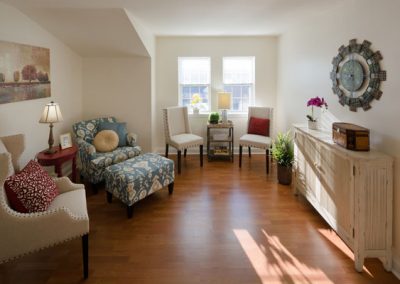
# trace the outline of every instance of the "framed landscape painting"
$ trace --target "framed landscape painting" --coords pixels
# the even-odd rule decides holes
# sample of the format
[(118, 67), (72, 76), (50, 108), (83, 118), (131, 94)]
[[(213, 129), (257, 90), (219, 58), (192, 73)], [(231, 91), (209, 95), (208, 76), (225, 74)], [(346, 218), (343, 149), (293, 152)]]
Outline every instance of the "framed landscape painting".
[(27, 45), (9, 42), (0, 41), (0, 104), (42, 98), (51, 96), (50, 71), (50, 50), (46, 48)]

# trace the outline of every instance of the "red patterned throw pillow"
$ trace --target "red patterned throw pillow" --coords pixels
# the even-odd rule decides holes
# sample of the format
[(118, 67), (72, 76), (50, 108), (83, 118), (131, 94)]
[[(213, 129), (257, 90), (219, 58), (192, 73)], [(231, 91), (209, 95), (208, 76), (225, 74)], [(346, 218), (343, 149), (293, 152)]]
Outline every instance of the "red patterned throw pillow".
[(250, 117), (250, 119), (248, 129), (248, 134), (253, 134), (265, 136), (269, 136), (269, 126), (270, 120), (268, 119), (254, 117)]
[(8, 199), (12, 208), (17, 211), (23, 213), (41, 212), (46, 211), (51, 203), (59, 193), (56, 185), (54, 181), (42, 167), (35, 161), (31, 160), (20, 173), (14, 175), (7, 178), (5, 182), (5, 188)]

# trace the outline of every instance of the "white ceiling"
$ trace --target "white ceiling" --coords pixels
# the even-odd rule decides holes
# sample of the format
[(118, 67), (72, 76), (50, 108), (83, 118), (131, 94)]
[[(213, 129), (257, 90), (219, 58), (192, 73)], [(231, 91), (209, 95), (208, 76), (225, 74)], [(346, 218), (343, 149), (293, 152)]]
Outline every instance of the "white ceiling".
[(319, 13), (333, 6), (351, 0), (3, 0), (3, 2), (16, 7), (40, 24), (83, 56), (97, 56), (116, 53), (127, 54), (134, 53), (140, 55), (147, 55), (143, 44), (137, 42), (138, 36), (123, 9), (128, 10), (138, 23), (151, 33), (155, 35), (164, 36), (172, 35), (179, 36), (191, 36), (196, 35), (209, 36), (224, 35), (228, 36), (237, 35), (273, 35), (280, 34), (290, 22), (314, 13)]

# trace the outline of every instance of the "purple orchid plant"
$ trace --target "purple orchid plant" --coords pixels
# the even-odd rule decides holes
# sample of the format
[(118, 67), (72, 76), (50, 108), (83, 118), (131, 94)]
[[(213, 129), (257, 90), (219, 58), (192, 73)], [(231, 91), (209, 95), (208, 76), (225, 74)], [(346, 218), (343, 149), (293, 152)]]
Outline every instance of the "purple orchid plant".
[(307, 115), (306, 117), (307, 117), (309, 121), (313, 121), (314, 122), (318, 120), (314, 117), (314, 107), (324, 108), (326, 109), (329, 107), (324, 99), (325, 98), (319, 98), (317, 95), (317, 97), (309, 99), (307, 103), (307, 106), (311, 106), (311, 115)]

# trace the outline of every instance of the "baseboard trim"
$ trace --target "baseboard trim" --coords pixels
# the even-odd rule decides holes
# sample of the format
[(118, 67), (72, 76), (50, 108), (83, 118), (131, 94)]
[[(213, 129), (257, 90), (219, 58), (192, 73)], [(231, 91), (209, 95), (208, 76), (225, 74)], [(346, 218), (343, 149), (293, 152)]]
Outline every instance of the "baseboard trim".
[(392, 259), (392, 272), (400, 281), (400, 257), (393, 254)]

